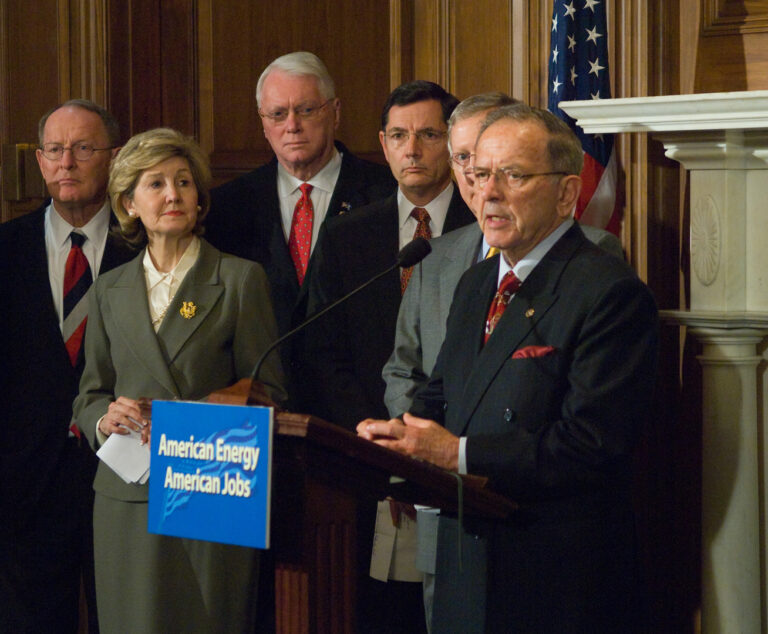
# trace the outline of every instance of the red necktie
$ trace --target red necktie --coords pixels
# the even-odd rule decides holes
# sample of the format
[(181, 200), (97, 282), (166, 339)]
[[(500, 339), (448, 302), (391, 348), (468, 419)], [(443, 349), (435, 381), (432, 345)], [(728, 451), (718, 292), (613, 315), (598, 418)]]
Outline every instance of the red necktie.
[(70, 235), (71, 247), (65, 266), (63, 292), (63, 336), (68, 354), (73, 367), (82, 370), (83, 354), (82, 346), (87, 318), (87, 301), (86, 294), (92, 282), (91, 270), (87, 259), (82, 250), (82, 246), (87, 237), (73, 231)]
[[(426, 209), (416, 207), (412, 211), (410, 216), (417, 220), (417, 226), (414, 234), (413, 239), (420, 237), (424, 238), (428, 240), (432, 238), (431, 230), (429, 226), (430, 218), (429, 214)], [(413, 271), (413, 267), (408, 267), (401, 270), (401, 293), (404, 294)]]
[(310, 196), (313, 186), (304, 182), (300, 187), (302, 194), (295, 207), (292, 220), (288, 244), (290, 252), (297, 274), (299, 285), (303, 283), (310, 255), (314, 210)]
[(491, 304), (486, 322), (484, 337), (484, 343), (487, 343), (488, 339), (498, 323), (508, 304), (512, 295), (520, 288), (521, 282), (511, 269), (503, 277)]

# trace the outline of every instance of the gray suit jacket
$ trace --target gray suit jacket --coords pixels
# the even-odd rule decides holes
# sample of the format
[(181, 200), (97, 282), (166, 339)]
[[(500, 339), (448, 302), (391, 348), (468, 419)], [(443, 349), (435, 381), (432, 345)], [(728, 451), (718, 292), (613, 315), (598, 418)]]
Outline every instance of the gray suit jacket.
[[(464, 271), (477, 262), (482, 242), (482, 233), (478, 224), (473, 224), (443, 235), (431, 241), (432, 251), (415, 269), (402, 300), (397, 320), (395, 346), (392, 354), (383, 369), (382, 376), (386, 384), (384, 400), (390, 416), (399, 416), (409, 410), (414, 395), (419, 388), (426, 383), (432, 371), (445, 335), (446, 323), (455, 289)], [(610, 253), (622, 259), (624, 255), (621, 244), (617, 237), (607, 231), (589, 226), (580, 225), (586, 237), (591, 241)]]
[[(150, 320), (142, 261), (143, 251), (133, 261), (97, 278), (91, 291), (85, 348), (86, 365), (80, 384), (80, 392), (74, 403), (74, 417), (92, 446), (96, 447), (96, 424), (116, 397), (197, 400), (216, 390), (249, 376), (259, 356), (278, 335), (271, 304), (266, 276), (260, 265), (220, 252), (203, 240), (198, 259), (185, 277), (158, 332), (154, 332)], [(112, 498), (129, 501), (147, 500), (148, 485), (128, 484), (101, 462), (94, 483), (95, 490)], [(261, 378), (277, 402), (284, 400), (282, 371), (277, 355), (270, 355), (262, 369)], [(196, 307), (194, 317), (187, 319), (181, 316), (180, 309), (183, 301), (192, 301)]]

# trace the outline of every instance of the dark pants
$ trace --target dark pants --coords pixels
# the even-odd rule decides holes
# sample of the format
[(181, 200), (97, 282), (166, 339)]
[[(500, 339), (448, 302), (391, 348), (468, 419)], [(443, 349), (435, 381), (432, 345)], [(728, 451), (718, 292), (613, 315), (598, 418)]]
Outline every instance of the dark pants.
[(33, 517), (26, 524), (3, 533), (0, 539), (0, 632), (28, 633), (49, 632), (78, 632), (81, 579), (84, 583), (89, 615), (89, 633), (98, 632), (95, 597), (92, 520), (93, 494), (92, 485), (97, 459), (84, 441), (82, 446), (72, 438), (67, 444), (54, 479), (47, 488)]

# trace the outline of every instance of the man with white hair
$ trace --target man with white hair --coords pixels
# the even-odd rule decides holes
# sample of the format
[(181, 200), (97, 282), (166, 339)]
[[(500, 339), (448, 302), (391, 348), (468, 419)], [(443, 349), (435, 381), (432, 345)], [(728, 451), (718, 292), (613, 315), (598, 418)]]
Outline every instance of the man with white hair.
[[(312, 270), (312, 254), (319, 231), (325, 219), (353, 209), (389, 195), (395, 191), (395, 183), (387, 167), (359, 159), (333, 137), (340, 121), (341, 104), (335, 93), (334, 83), (322, 61), (314, 54), (307, 52), (293, 52), (277, 58), (265, 68), (257, 83), (256, 98), (265, 136), (276, 155), (272, 161), (211, 191), (211, 210), (206, 221), (206, 238), (221, 250), (262, 263), (268, 275), (279, 332), (283, 334), (304, 317), (307, 280)], [(287, 361), (288, 351), (283, 349), (283, 359)]]

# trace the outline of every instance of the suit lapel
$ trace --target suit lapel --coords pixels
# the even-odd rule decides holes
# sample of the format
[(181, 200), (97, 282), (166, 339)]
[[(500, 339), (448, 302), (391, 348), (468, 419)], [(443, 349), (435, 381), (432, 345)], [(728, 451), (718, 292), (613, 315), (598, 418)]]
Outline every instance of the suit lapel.
[(179, 398), (180, 392), (168, 369), (168, 365), (151, 324), (142, 261), (143, 252), (123, 269), (121, 274), (112, 286), (106, 290), (106, 297), (116, 326), (130, 348), (149, 373), (164, 387)]
[[(461, 429), (455, 433), (464, 434), (478, 404), (504, 364), (538, 323), (545, 319), (548, 312), (558, 299), (557, 285), (562, 274), (576, 250), (585, 239), (581, 231), (576, 227), (571, 229), (552, 247), (527, 278), (508, 306), (487, 343), (476, 356), (464, 390), (459, 418)], [(487, 289), (489, 280), (491, 293), (487, 295), (484, 310), (486, 314), (495, 288), (499, 269), (495, 267), (483, 286)]]
[(326, 218), (332, 217), (346, 212), (350, 209), (359, 206), (362, 202), (358, 194), (358, 188), (361, 182), (358, 176), (349, 151), (345, 148), (337, 143), (336, 147), (338, 151), (342, 152), (342, 161), (339, 176), (330, 200), (328, 209), (326, 213)]
[(444, 234), (464, 226), (472, 222), (476, 222), (476, 219), (461, 197), (458, 186), (454, 184), (453, 192), (447, 213), (442, 232)]
[(456, 242), (451, 249), (446, 250), (439, 265), (439, 286), (440, 290), (439, 305), (441, 323), (446, 323), (457, 284), (464, 272), (475, 263), (482, 238), (482, 233), (476, 225), (477, 230), (466, 231)]
[[(136, 253), (120, 237), (113, 235), (112, 229), (117, 223), (110, 221), (110, 230), (107, 235), (106, 244), (99, 271), (99, 275), (110, 270), (111, 270), (135, 257)], [(111, 220), (114, 220), (114, 216), (111, 216)]]
[(34, 213), (38, 215), (26, 228), (27, 236), (22, 239), (27, 248), (19, 249), (20, 256), (26, 259), (25, 265), (19, 268), (25, 280), (23, 284), (29, 289), (35, 289), (36, 292), (28, 294), (30, 304), (28, 310), (41, 318), (36, 322), (43, 325), (48, 334), (37, 332), (36, 336), (46, 337), (53, 345), (52, 354), (56, 355), (56, 363), (62, 368), (72, 369), (59, 326), (59, 318), (55, 308), (51, 291), (45, 242), (44, 214), (47, 207), (47, 203)]
[[(218, 252), (205, 242), (201, 240), (201, 249), (197, 260), (184, 279), (157, 334), (161, 348), (165, 353), (168, 363), (172, 363), (186, 343), (205, 321), (223, 293), (223, 286), (220, 282), (218, 273), (220, 257)], [(184, 302), (190, 302), (191, 311), (186, 312), (187, 317), (183, 316), (181, 310)]]

